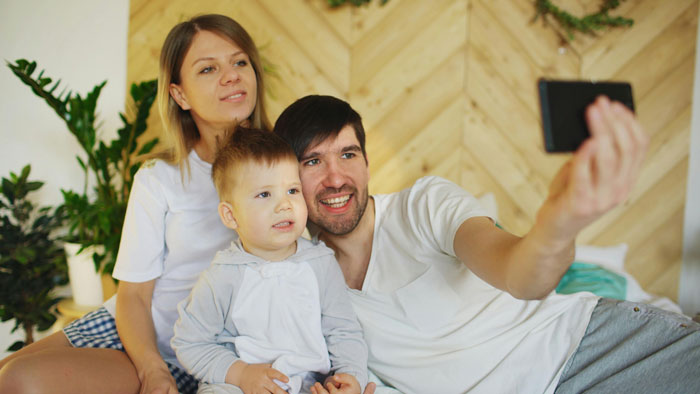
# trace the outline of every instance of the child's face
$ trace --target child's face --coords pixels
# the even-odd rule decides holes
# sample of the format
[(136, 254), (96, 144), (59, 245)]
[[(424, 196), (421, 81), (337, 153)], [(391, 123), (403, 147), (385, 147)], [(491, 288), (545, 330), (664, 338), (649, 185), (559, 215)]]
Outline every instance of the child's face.
[(305, 229), (307, 217), (307, 208), (302, 194), (298, 163), (290, 159), (283, 160), (271, 166), (249, 162), (236, 169), (236, 179), (229, 201), (234, 221), (232, 226), (223, 218), (226, 225), (236, 230), (246, 251), (270, 261), (284, 260), (296, 251), (296, 241)]

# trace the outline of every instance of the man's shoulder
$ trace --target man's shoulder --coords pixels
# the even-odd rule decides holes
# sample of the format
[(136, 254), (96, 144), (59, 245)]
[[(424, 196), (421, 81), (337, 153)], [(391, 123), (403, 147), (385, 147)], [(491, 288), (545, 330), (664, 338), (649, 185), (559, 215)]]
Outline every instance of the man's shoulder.
[(414, 184), (400, 191), (386, 194), (378, 194), (372, 195), (378, 205), (387, 205), (394, 202), (401, 201), (405, 203), (411, 202), (414, 203), (416, 199), (429, 196), (433, 194), (449, 193), (453, 191), (465, 192), (460, 186), (449, 180), (438, 176), (431, 175), (422, 177), (416, 180)]

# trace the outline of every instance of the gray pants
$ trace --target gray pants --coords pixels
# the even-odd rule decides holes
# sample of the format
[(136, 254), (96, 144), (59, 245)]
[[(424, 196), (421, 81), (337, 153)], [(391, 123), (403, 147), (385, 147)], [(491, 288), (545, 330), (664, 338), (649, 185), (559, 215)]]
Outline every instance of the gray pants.
[(700, 325), (684, 316), (666, 311), (647, 305), (602, 298), (594, 310), (588, 328), (578, 348), (565, 367), (555, 394), (575, 393), (700, 393)]

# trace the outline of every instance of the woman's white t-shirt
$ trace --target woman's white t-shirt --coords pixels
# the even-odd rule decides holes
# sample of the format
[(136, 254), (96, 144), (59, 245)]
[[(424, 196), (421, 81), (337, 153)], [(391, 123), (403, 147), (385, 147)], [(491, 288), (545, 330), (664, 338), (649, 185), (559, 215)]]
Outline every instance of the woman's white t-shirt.
[[(224, 249), (237, 237), (236, 233), (223, 225), (219, 218), (217, 208), (219, 201), (211, 176), (211, 164), (202, 161), (193, 149), (189, 155), (190, 174), (182, 177), (179, 166), (168, 164), (160, 160), (145, 162), (136, 174), (130, 196), (118, 255), (113, 275), (117, 279), (130, 282), (145, 282), (155, 279), (151, 310), (157, 338), (158, 348), (165, 361), (180, 366), (170, 345), (174, 324), (178, 317), (177, 304), (188, 296), (200, 273), (208, 267), (217, 251)], [(105, 302), (105, 308), (116, 317), (116, 296)]]

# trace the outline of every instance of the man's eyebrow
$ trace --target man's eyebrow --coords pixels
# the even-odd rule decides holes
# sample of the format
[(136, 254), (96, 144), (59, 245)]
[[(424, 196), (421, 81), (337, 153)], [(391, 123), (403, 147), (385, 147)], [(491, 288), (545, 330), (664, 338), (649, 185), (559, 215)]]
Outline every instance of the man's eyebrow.
[(354, 144), (349, 146), (344, 147), (341, 151), (341, 153), (350, 152), (361, 152), (361, 148), (358, 145)]
[[(356, 144), (352, 144), (354, 145), (350, 145), (343, 147), (340, 151), (340, 153), (353, 152), (361, 152), (361, 148)], [(312, 152), (305, 153), (299, 160), (299, 161), (303, 161), (308, 160), (312, 158), (317, 157), (321, 155), (321, 153), (316, 151), (310, 151)]]

